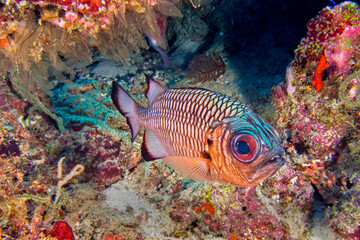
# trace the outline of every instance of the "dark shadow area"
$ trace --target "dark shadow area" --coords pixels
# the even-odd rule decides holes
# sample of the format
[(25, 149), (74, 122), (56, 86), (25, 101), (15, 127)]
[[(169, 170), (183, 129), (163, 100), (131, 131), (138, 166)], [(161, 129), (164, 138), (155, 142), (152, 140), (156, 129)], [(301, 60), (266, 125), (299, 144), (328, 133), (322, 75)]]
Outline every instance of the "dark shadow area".
[(221, 1), (219, 9), (212, 13), (209, 22), (214, 38), (222, 33), (226, 52), (229, 53), (229, 63), (233, 66), (228, 66), (236, 70), (239, 76), (238, 83), (239, 90), (251, 101), (261, 97), (269, 98), (270, 89), (284, 80), (286, 68), (293, 58), (295, 49), (307, 32), (306, 26), (308, 21), (317, 15), (322, 8), (334, 5), (330, 0), (304, 0), (300, 1), (288, 0), (264, 0), (250, 1), (239, 0), (235, 1)]

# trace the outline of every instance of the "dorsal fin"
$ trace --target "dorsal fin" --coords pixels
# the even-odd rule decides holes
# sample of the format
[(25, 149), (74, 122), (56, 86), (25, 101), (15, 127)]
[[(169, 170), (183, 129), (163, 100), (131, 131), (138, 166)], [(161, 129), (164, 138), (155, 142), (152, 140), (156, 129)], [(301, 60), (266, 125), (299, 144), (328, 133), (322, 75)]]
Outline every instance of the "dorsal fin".
[(146, 95), (147, 99), (148, 99), (150, 104), (152, 104), (153, 101), (156, 97), (158, 95), (162, 92), (166, 90), (167, 90), (167, 88), (161, 84), (157, 82), (149, 76), (150, 75), (145, 74), (147, 81), (148, 85), (148, 89)]

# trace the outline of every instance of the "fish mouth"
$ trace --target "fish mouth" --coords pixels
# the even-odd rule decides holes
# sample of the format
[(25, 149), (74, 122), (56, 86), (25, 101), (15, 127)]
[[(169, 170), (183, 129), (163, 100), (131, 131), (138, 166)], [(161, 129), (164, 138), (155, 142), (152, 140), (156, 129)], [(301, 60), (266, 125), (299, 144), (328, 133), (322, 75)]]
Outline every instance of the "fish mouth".
[(285, 159), (280, 155), (276, 155), (274, 156), (267, 161), (264, 162), (260, 167), (260, 169), (265, 167), (269, 167), (269, 165), (273, 166), (274, 165), (278, 165), (278, 169), (279, 168), (285, 164)]
[(270, 177), (276, 173), (278, 169), (284, 165), (285, 163), (285, 159), (281, 156), (283, 155), (275, 155), (268, 160), (266, 161), (258, 167), (255, 173), (252, 178), (249, 179), (249, 182), (254, 183), (258, 183)]

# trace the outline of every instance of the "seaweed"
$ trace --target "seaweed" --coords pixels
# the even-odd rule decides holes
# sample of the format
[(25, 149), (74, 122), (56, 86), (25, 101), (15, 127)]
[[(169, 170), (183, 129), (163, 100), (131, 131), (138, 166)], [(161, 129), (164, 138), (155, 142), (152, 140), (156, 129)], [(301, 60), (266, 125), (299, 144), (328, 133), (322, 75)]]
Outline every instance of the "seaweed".
[(204, 83), (205, 82), (209, 81), (213, 81), (219, 78), (221, 74), (225, 73), (226, 69), (226, 65), (224, 61), (220, 55), (214, 52), (209, 52), (200, 56), (196, 55), (193, 60), (189, 63), (188, 68), (189, 68), (188, 75), (189, 77), (196, 78), (198, 82)]

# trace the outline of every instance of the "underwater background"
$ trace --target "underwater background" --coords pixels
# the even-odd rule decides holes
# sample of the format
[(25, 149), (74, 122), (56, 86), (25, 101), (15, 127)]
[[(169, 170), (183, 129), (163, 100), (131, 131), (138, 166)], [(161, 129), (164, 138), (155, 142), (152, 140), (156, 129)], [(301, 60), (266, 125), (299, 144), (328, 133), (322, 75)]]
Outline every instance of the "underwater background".
[[(54, 0), (38, 1), (0, 0), (0, 239), (103, 239), (107, 240), (138, 239), (360, 239), (360, 95), (360, 8), (357, 3), (348, 1), (294, 0)], [(203, 88), (227, 94), (247, 104), (279, 132), (286, 155), (286, 164), (273, 176), (255, 187), (242, 187), (191, 180), (164, 165), (161, 160), (145, 162), (141, 155), (142, 133), (131, 143), (131, 132), (126, 120), (115, 108), (110, 97), (112, 81), (117, 81), (141, 106), (149, 105), (145, 95), (147, 85), (144, 73), (170, 88), (188, 87)]]

